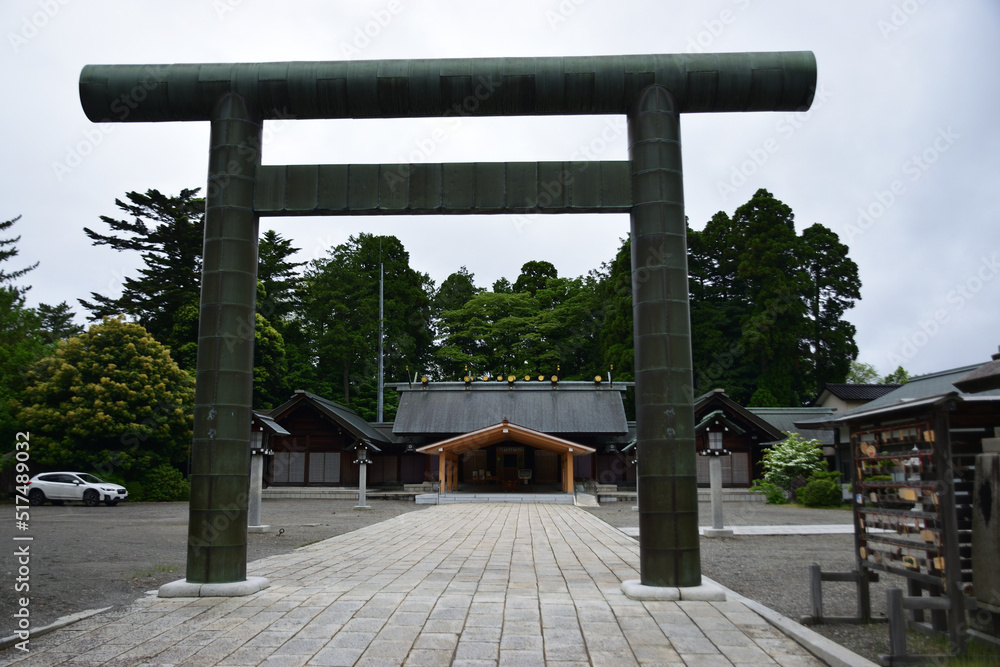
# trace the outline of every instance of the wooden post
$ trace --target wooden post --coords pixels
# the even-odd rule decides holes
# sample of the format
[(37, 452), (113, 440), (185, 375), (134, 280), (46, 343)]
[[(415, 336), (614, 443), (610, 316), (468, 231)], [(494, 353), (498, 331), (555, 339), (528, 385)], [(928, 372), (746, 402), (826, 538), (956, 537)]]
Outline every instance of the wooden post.
[(563, 474), (564, 480), (564, 491), (567, 493), (573, 493), (573, 458), (572, 453), (567, 452), (564, 456)]
[(890, 588), (887, 592), (887, 612), (889, 628), (889, 654), (891, 658), (903, 658), (906, 654), (906, 620), (903, 605), (903, 590), (898, 588)]
[(952, 456), (947, 407), (938, 405), (933, 414), (934, 441), (933, 445), (934, 461), (938, 478), (938, 493), (942, 526), (943, 555), (945, 559), (945, 585), (944, 596), (950, 599), (951, 606), (947, 614), (948, 635), (952, 642), (954, 651), (959, 654), (964, 648), (965, 640), (964, 628), (965, 624), (964, 595), (962, 588), (958, 532), (954, 488), (954, 461)]
[(446, 474), (448, 467), (448, 460), (445, 456), (444, 449), (438, 449), (438, 490), (441, 494), (448, 490), (448, 478)]
[(818, 563), (812, 563), (809, 567), (809, 579), (811, 598), (811, 611), (813, 623), (823, 623), (822, 583), (821, 567)]

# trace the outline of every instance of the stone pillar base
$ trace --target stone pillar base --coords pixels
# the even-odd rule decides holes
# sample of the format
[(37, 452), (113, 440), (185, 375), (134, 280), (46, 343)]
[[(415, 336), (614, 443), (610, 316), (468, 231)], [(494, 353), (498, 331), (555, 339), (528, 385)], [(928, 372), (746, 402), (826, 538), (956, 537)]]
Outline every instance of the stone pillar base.
[(248, 526), (247, 531), (249, 533), (263, 533), (268, 531), (270, 527), (269, 525), (259, 525), (255, 526)]
[(247, 577), (245, 581), (213, 584), (199, 583), (190, 583), (184, 579), (165, 584), (158, 589), (158, 597), (163, 598), (186, 597), (241, 597), (251, 595), (269, 587), (269, 581), (263, 577)]
[(622, 583), (621, 588), (624, 594), (631, 599), (643, 601), (726, 601), (726, 593), (724, 589), (712, 583), (704, 583), (698, 586), (688, 587), (659, 587), (642, 585), (640, 580), (627, 580)]
[(731, 537), (734, 535), (734, 531), (732, 529), (720, 528), (705, 528), (703, 532), (703, 536), (711, 538), (718, 537)]
[(371, 506), (363, 505), (357, 505), (359, 506), (354, 506), (353, 510), (371, 510), (372, 508)]

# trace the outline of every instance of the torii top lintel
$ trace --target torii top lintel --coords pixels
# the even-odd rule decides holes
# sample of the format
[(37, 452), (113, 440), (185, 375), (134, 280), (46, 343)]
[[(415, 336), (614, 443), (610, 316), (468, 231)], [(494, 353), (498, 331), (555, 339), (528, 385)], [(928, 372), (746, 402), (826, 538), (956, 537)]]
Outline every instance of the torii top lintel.
[(86, 65), (80, 75), (80, 97), (87, 117), (94, 122), (210, 121), (218, 100), (227, 93), (238, 93), (264, 119), (288, 118), (307, 119), (428, 117), (453, 114), (471, 116), (625, 114), (642, 89), (656, 83), (671, 91), (683, 112), (804, 111), (811, 105), (816, 84), (816, 60), (811, 51), (708, 54), (634, 55), (617, 56), (250, 63), (242, 64)]

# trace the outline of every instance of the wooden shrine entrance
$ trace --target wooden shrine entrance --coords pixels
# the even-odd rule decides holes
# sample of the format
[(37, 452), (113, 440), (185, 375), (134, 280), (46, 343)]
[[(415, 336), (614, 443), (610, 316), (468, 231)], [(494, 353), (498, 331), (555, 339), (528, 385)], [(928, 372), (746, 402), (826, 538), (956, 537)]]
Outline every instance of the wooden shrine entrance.
[(535, 471), (531, 468), (526, 467), (526, 446), (538, 451), (555, 454), (558, 458), (558, 486), (565, 493), (573, 493), (573, 457), (594, 453), (596, 449), (504, 421), (494, 425), (419, 448), (417, 452), (438, 456), (440, 492), (457, 491), (462, 454), (479, 451), (494, 445), (495, 464), (472, 469), (471, 479), (464, 480), (486, 486), (493, 484), (498, 491), (512, 492), (522, 490)]

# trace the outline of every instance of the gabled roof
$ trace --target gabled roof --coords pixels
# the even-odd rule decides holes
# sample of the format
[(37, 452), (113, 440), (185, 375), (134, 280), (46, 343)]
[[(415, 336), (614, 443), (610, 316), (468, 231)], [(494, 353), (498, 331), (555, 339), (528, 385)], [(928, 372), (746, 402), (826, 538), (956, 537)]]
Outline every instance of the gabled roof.
[(548, 451), (575, 456), (594, 453), (596, 449), (508, 422), (505, 421), (415, 449), (419, 453), (435, 454), (440, 451), (456, 454), (477, 450), (490, 445), (511, 441)]
[(949, 398), (956, 398), (959, 402), (994, 401), (1000, 402), (1000, 388), (974, 394), (966, 394), (959, 391), (953, 383), (980, 366), (972, 365), (911, 378), (908, 382), (895, 390), (858, 408), (835, 414), (826, 420), (804, 420), (798, 423), (807, 428), (829, 428), (842, 423), (862, 420), (872, 416), (895, 411), (934, 405)]
[(507, 421), (538, 432), (553, 434), (587, 434), (625, 436), (628, 431), (621, 395), (627, 385), (617, 382), (614, 388), (589, 382), (563, 382), (554, 386), (547, 382), (516, 382), (512, 388), (505, 382), (474, 382), (468, 385), (461, 382), (439, 382), (426, 385), (396, 385), (400, 399), (393, 428), (395, 435), (467, 433)]
[(274, 421), (273, 417), (261, 411), (252, 411), (252, 422), (256, 425), (260, 426), (262, 430), (271, 435), (284, 436), (290, 435), (290, 433)]
[(828, 392), (839, 399), (852, 402), (863, 401), (872, 401), (902, 386), (898, 384), (858, 384), (836, 383), (825, 383), (816, 402), (820, 402), (824, 392)]
[(955, 381), (954, 384), (960, 391), (968, 393), (977, 393), (1000, 388), (1000, 353), (992, 355), (992, 360), (973, 370), (966, 375)]
[(831, 428), (813, 429), (798, 428), (795, 423), (806, 420), (819, 420), (826, 419), (835, 413), (834, 408), (826, 407), (793, 407), (789, 408), (761, 407), (759, 408), (746, 408), (752, 413), (771, 424), (774, 428), (782, 432), (796, 432), (805, 439), (814, 439), (825, 445), (833, 445), (835, 441), (835, 434)]
[(768, 422), (729, 398), (722, 389), (715, 389), (694, 399), (694, 407), (695, 415), (704, 414), (713, 408), (717, 409), (721, 408), (729, 419), (740, 422), (759, 433), (758, 445), (783, 440), (785, 436)]
[(353, 411), (346, 407), (323, 397), (298, 389), (290, 400), (270, 411), (270, 417), (275, 420), (279, 420), (296, 408), (303, 405), (308, 405), (352, 434), (355, 438), (373, 443), (391, 444), (391, 439), (379, 432)]

